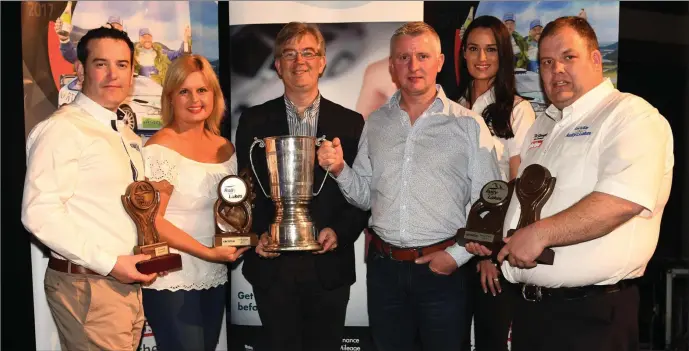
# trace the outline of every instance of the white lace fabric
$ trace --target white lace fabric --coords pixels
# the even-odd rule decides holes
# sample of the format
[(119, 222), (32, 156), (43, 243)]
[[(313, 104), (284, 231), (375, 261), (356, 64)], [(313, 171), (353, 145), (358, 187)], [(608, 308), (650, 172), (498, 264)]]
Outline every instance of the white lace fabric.
[[(228, 175), (237, 173), (236, 154), (223, 163), (202, 163), (186, 158), (173, 150), (157, 144), (144, 146), (143, 153), (145, 164), (145, 173), (149, 180), (154, 182), (166, 180), (174, 187), (166, 209), (164, 217), (174, 225), (187, 233), (202, 244), (210, 247), (213, 243), (214, 228), (213, 205), (217, 198), (217, 186), (221, 179)], [(227, 266), (222, 263), (209, 262), (170, 247), (170, 252), (179, 253), (182, 258), (183, 270), (169, 273), (166, 277), (158, 277), (155, 282), (146, 288), (158, 290), (197, 290), (206, 289), (218, 286), (227, 282)]]

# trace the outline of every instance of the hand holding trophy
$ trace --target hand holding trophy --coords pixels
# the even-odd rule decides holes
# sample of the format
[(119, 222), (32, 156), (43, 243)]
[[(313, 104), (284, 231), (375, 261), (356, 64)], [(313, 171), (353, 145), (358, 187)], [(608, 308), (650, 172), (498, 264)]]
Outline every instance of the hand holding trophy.
[(319, 195), (328, 177), (329, 169), (325, 174), (317, 192), (313, 192), (316, 148), (325, 139), (325, 135), (319, 138), (306, 136), (274, 136), (261, 139), (255, 138), (249, 150), (250, 161), (254, 175), (258, 177), (254, 165), (252, 149), (257, 145), (266, 149), (265, 154), (270, 183), (270, 196), (257, 177), (257, 181), (267, 199), (271, 198), (275, 206), (275, 215), (269, 230), (270, 241), (262, 248), (267, 252), (302, 251), (320, 251), (324, 248), (317, 240), (318, 232), (309, 212), (309, 204), (312, 198)]
[[(537, 164), (531, 164), (523, 171), (521, 177), (509, 183), (499, 180), (489, 182), (482, 188), (480, 198), (473, 204), (467, 219), (466, 227), (458, 230), (457, 235), (457, 241), (461, 246), (470, 243), (477, 243), (484, 246), (490, 250), (492, 259), (496, 259), (498, 253), (505, 245), (502, 234), (504, 221), (507, 209), (511, 200), (513, 191), (515, 191), (521, 206), (521, 215), (516, 229), (524, 228), (540, 219), (540, 211), (554, 190), (555, 180), (546, 168)], [(554, 261), (554, 251), (547, 247), (535, 261), (540, 264), (552, 265)], [(505, 236), (510, 237), (516, 230), (511, 228)]]
[(150, 255), (151, 259), (138, 262), (136, 266), (140, 273), (147, 274), (165, 272), (182, 269), (181, 255), (169, 252), (169, 248), (166, 242), (161, 242), (155, 224), (155, 220), (160, 203), (160, 198), (159, 193), (149, 181), (135, 181), (128, 186), (125, 194), (121, 197), (124, 208), (136, 225), (138, 236), (138, 245), (134, 247), (134, 253)]
[(216, 232), (214, 240), (214, 246), (230, 246), (234, 247), (243, 246), (256, 246), (258, 243), (258, 238), (256, 234), (250, 232), (252, 224), (252, 215), (253, 201), (256, 196), (253, 186), (251, 175), (248, 169), (244, 169), (237, 175), (231, 175), (227, 176), (221, 180), (218, 186), (218, 199), (215, 204), (214, 209), (215, 228)]

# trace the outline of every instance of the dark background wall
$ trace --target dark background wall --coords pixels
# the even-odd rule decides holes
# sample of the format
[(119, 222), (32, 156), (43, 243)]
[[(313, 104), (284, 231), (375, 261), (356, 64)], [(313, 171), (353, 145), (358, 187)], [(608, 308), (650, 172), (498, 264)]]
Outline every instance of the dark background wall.
[[(686, 152), (689, 147), (686, 119), (689, 108), (689, 2), (621, 2), (620, 11), (619, 71), (618, 86), (620, 90), (641, 96), (658, 108), (671, 124), (675, 139), (675, 167), (672, 193), (664, 214), (659, 245), (642, 282), (642, 294), (640, 324), (642, 341), (659, 349), (663, 343), (664, 273), (669, 268), (686, 266), (689, 261), (689, 218), (685, 210), (689, 205), (689, 189), (686, 184)], [(0, 132), (1, 188), (0, 257), (0, 284), (2, 339), (1, 349), (14, 350), (35, 350), (29, 238), (20, 221), (21, 201), (25, 169), (23, 92), (22, 87), (21, 28), (21, 2), (2, 2), (0, 10), (2, 27), (1, 86), (2, 114)], [(459, 9), (470, 5), (466, 2), (425, 2), (426, 21), (434, 25), (441, 35), (444, 53), (448, 54), (452, 51), (454, 28), (459, 28)], [(226, 3), (220, 3), (219, 8), (220, 77), (224, 92), (229, 96), (229, 77), (223, 70), (229, 58), (228, 43), (229, 28)], [(447, 62), (454, 62), (447, 56)]]

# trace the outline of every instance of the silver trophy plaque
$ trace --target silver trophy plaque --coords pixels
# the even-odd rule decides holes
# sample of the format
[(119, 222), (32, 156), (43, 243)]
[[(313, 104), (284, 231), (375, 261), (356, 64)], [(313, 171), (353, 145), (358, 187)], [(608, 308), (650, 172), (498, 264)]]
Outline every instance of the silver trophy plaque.
[[(275, 136), (262, 139), (255, 138), (250, 148), (250, 162), (257, 181), (265, 196), (272, 199), (276, 210), (274, 219), (270, 226), (269, 234), (271, 238), (271, 243), (263, 249), (270, 252), (289, 251), (317, 251), (323, 248), (317, 240), (317, 231), (308, 211), (308, 206), (312, 198), (320, 193), (330, 171), (327, 171), (318, 191), (313, 194), (313, 180), (316, 152), (316, 148), (326, 137), (319, 138), (307, 136)], [(253, 149), (257, 144), (265, 150), (270, 182), (270, 196), (265, 190), (255, 170), (253, 160)]]

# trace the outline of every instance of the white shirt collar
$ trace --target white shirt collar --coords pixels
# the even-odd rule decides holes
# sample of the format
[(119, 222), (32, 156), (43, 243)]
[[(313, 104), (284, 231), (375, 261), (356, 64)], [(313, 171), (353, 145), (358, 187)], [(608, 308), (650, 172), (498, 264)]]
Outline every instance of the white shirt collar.
[[(494, 86), (491, 86), (490, 88), (479, 96), (471, 107), (470, 109), (475, 112), (481, 114), (486, 107), (491, 104), (495, 102), (495, 97)], [(458, 103), (467, 108), (469, 108), (470, 102), (463, 96), (459, 98)], [(473, 81), (472, 86), (473, 88)]]
[(561, 110), (551, 104), (545, 111), (547, 116), (556, 121), (560, 120), (564, 117), (571, 116), (575, 116), (575, 117), (583, 115), (595, 108), (597, 104), (615, 89), (609, 78), (605, 78), (600, 84), (586, 93), (570, 105)]
[(84, 110), (89, 114), (109, 128), (112, 128), (112, 121), (117, 119), (117, 115), (116, 113), (105, 108), (94, 101), (82, 93), (79, 93), (74, 100), (74, 103)]

